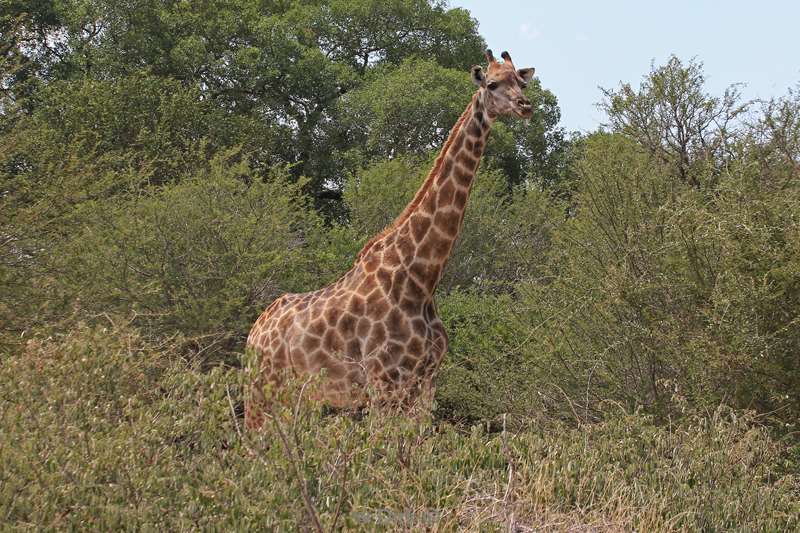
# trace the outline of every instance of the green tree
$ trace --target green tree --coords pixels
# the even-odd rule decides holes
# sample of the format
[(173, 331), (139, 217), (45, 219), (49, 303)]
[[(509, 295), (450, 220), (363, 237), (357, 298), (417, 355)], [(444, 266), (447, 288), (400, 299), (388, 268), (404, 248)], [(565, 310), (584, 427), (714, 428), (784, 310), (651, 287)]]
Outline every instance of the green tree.
[(790, 89), (788, 95), (762, 102), (760, 112), (751, 121), (748, 133), (750, 142), (745, 144), (747, 151), (759, 164), (759, 175), (765, 185), (784, 190), (794, 185), (800, 175), (800, 83), (794, 89)]
[(452, 127), (469, 102), (475, 88), (466, 72), (445, 68), (432, 61), (410, 59), (397, 66), (389, 66), (373, 70), (361, 87), (348, 93), (342, 99), (341, 120), (338, 126), (346, 128), (350, 142), (348, 148), (357, 154), (344, 154), (349, 159), (362, 162), (408, 154), (424, 154), (440, 148)]
[(603, 89), (605, 99), (599, 106), (608, 115), (610, 128), (631, 137), (658, 159), (673, 167), (683, 181), (699, 188), (704, 180), (715, 181), (723, 164), (729, 157), (729, 144), (735, 137), (736, 120), (747, 108), (747, 104), (741, 102), (740, 93), (735, 85), (728, 88), (720, 98), (706, 93), (702, 64), (693, 60), (685, 63), (673, 55), (665, 65), (651, 68), (651, 72), (643, 80), (638, 90), (634, 90), (630, 84), (624, 83), (617, 89)]
[[(221, 0), (202, 2), (139, 0), (123, 3), (106, 0), (71, 0), (64, 2), (39, 2), (32, 16), (26, 13), (24, 5), (11, 2), (4, 15), (4, 28), (19, 37), (4, 53), (35, 61), (42, 81), (83, 77), (106, 80), (136, 75), (142, 70), (159, 77), (170, 78), (200, 90), (202, 96), (229, 113), (287, 126), (290, 134), (284, 142), (263, 147), (273, 160), (293, 164), (293, 176), (309, 176), (308, 189), (319, 196), (329, 187), (340, 188), (341, 181), (329, 183), (331, 177), (341, 176), (329, 155), (342, 141), (342, 134), (328, 127), (337, 120), (336, 111), (341, 95), (360, 84), (367, 72), (383, 64), (399, 63), (410, 55), (422, 57), (464, 70), (480, 58), (484, 44), (473, 21), (463, 9), (448, 9), (445, 3), (426, 0), (394, 0), (390, 2), (352, 0), (328, 2)], [(19, 61), (6, 61), (9, 71), (2, 74), (9, 95), (20, 97), (11, 65)], [(27, 47), (20, 36), (35, 35), (39, 47)]]

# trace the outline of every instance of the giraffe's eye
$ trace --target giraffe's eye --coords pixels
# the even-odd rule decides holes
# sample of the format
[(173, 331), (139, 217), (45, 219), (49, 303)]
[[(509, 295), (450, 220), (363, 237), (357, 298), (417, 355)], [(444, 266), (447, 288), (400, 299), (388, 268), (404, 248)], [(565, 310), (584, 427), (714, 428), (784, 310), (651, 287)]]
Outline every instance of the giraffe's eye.
[(490, 90), (495, 90), (498, 86), (498, 84), (496, 82), (492, 81), (487, 84), (487, 88)]

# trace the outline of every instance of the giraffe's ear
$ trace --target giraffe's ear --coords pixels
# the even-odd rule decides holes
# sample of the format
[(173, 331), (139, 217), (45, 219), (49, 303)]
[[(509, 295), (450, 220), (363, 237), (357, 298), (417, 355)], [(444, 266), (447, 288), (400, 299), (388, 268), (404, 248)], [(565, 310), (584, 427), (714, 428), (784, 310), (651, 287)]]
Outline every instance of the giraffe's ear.
[(535, 68), (522, 68), (524, 69), (519, 69), (517, 72), (519, 76), (523, 79), (525, 83), (528, 83), (532, 78), (535, 72)]
[(485, 83), (485, 78), (482, 69), (479, 65), (474, 65), (471, 70), (471, 76), (472, 80), (477, 86), (482, 87)]

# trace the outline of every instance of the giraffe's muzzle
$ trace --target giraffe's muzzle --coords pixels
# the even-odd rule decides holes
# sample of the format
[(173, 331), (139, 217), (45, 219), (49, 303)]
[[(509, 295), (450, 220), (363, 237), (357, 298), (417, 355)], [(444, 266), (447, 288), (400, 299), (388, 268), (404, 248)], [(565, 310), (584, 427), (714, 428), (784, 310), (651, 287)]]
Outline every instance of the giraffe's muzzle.
[(517, 99), (516, 103), (517, 113), (522, 117), (530, 117), (532, 114), (532, 107), (531, 102), (525, 97)]

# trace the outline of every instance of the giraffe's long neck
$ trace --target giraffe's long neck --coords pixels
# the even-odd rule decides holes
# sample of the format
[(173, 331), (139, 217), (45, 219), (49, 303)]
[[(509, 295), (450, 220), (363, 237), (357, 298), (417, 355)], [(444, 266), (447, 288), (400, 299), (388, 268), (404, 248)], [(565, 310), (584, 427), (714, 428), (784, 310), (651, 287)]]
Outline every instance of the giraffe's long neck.
[(366, 245), (358, 257), (369, 273), (373, 268), (373, 261), (392, 268), (404, 268), (417, 281), (426, 299), (432, 296), (460, 231), (468, 198), (492, 122), (495, 117), (489, 115), (481, 101), (481, 94), (478, 90), (451, 131), (430, 173), (410, 203), (395, 221)]

